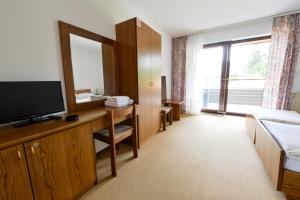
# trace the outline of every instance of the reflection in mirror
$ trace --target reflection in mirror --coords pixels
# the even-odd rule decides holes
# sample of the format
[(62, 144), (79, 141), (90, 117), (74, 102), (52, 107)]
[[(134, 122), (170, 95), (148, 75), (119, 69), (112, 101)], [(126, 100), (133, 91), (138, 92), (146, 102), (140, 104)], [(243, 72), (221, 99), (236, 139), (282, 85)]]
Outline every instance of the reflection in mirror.
[(108, 48), (111, 53), (113, 52), (113, 47), (106, 45), (96, 41), (72, 34), (70, 34), (71, 56), (72, 60), (73, 72), (74, 83), (75, 91), (76, 103), (82, 103), (100, 100), (104, 99), (105, 90), (104, 81), (104, 75), (105, 67), (104, 65), (107, 58), (103, 58), (106, 54)]

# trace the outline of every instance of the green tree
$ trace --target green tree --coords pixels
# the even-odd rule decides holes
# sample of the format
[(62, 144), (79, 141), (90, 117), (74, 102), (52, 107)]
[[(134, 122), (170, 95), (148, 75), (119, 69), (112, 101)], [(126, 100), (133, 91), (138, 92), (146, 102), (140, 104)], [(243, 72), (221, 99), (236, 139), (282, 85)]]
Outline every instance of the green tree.
[(252, 58), (248, 61), (247, 66), (245, 69), (245, 72), (250, 75), (252, 75), (261, 78), (265, 78), (266, 74), (266, 73), (268, 58), (266, 54), (260, 50), (256, 50), (252, 53), (251, 57)]

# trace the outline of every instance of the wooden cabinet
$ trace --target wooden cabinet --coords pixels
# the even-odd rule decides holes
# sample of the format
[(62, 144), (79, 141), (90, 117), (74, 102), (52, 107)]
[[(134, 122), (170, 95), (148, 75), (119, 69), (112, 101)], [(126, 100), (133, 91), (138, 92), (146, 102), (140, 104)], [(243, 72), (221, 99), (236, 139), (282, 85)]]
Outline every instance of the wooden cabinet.
[(0, 151), (0, 199), (7, 200), (32, 200), (33, 198), (29, 176), (27, 167), (25, 154), (24, 152), (23, 145), (19, 145), (11, 147), (1, 150)]
[(118, 60), (119, 84), (119, 94), (128, 96), (135, 100), (140, 106), (141, 111), (139, 117), (139, 136), (140, 142), (142, 142), (159, 131), (160, 123), (161, 91), (161, 36), (149, 26), (137, 18), (134, 18), (116, 25), (117, 48)]
[(89, 123), (48, 136), (25, 144), (25, 148), (30, 175), (35, 199), (52, 199), (59, 200), (72, 199), (85, 190), (86, 190), (95, 184), (96, 179), (95, 158), (93, 139), (92, 140), (91, 124)]
[[(62, 199), (66, 200), (79, 198), (85, 192), (96, 184), (96, 164), (93, 131), (97, 131), (107, 127), (107, 109), (102, 107), (76, 112), (80, 117), (78, 121), (70, 122), (62, 120), (51, 120), (31, 125), (18, 128), (11, 126), (4, 126), (0, 127), (0, 200), (42, 200), (53, 199), (58, 200)], [(139, 113), (139, 108), (136, 112)]]

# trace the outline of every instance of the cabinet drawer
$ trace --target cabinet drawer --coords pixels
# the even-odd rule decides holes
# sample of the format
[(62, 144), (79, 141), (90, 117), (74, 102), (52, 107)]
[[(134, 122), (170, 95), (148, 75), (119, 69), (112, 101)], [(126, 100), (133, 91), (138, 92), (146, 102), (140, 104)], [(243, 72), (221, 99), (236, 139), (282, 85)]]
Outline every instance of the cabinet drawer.
[(103, 118), (92, 121), (92, 132), (96, 132), (103, 129), (107, 128), (107, 117), (103, 117)]

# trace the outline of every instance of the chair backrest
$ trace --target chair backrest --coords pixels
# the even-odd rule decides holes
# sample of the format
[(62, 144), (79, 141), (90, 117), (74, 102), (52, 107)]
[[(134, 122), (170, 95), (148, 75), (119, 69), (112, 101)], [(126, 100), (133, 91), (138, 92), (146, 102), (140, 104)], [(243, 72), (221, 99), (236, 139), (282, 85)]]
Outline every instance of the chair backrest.
[(136, 111), (136, 105), (134, 104), (133, 106), (129, 106), (124, 108), (110, 108), (107, 110), (108, 114), (108, 120), (109, 136), (110, 138), (114, 138), (115, 127), (114, 126), (119, 123), (131, 118), (132, 125), (135, 131), (137, 130), (137, 126)]
[(161, 76), (161, 98), (162, 100), (166, 100), (167, 98), (167, 89), (166, 86), (167, 88), (166, 83), (166, 76)]
[(132, 105), (134, 106), (130, 106), (123, 108), (125, 107), (117, 108), (111, 108), (107, 110), (108, 114), (108, 120), (109, 124), (113, 124), (113, 125), (121, 122), (131, 118), (134, 120), (136, 119), (136, 105)]

